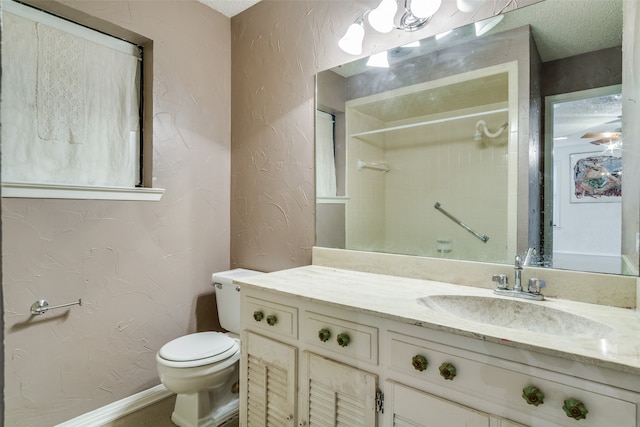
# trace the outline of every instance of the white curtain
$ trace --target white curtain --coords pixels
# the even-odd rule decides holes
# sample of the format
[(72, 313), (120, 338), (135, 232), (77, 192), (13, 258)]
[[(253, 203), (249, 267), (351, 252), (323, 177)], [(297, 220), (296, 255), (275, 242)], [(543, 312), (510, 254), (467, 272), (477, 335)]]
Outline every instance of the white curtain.
[(332, 115), (318, 110), (316, 116), (316, 197), (335, 197), (337, 193), (336, 186), (336, 176), (334, 146), (334, 119)]
[[(14, 5), (3, 12), (4, 21), (2, 55), (2, 180), (6, 182), (121, 187), (134, 187), (138, 181), (139, 111), (138, 87), (139, 53), (136, 46), (98, 33), (40, 12), (22, 11), (25, 6)], [(108, 43), (118, 43), (115, 47)]]

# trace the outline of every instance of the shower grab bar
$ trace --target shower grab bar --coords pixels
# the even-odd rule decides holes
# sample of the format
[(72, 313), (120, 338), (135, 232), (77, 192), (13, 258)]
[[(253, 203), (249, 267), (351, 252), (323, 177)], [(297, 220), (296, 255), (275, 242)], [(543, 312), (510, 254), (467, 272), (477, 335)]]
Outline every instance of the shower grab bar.
[(82, 306), (82, 299), (77, 300), (79, 301), (59, 305), (55, 306), (50, 306), (47, 300), (39, 300), (33, 303), (30, 309), (32, 315), (40, 315), (44, 313), (49, 310), (56, 309), (76, 305)]
[(464, 223), (441, 207), (441, 204), (437, 201), (434, 207), (450, 219), (459, 225), (464, 228), (479, 239), (484, 243), (485, 243), (489, 240), (488, 236), (480, 234)]

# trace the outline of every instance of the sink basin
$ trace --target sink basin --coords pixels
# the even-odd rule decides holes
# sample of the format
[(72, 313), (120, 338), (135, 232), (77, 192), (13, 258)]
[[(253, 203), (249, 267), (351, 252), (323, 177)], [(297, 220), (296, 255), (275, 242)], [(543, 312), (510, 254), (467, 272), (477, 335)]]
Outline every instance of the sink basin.
[(544, 302), (537, 304), (522, 300), (466, 295), (435, 295), (427, 297), (418, 298), (418, 302), (438, 312), (469, 321), (502, 327), (558, 336), (578, 337), (596, 339), (602, 339), (610, 337), (615, 332), (612, 328), (604, 324), (582, 316), (545, 306)]

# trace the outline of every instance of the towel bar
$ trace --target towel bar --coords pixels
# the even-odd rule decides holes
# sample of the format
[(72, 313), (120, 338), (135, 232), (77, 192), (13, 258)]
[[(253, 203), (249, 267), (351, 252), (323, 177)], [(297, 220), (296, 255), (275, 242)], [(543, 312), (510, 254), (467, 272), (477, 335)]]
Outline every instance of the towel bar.
[(59, 305), (55, 306), (50, 306), (47, 300), (39, 300), (33, 303), (30, 309), (32, 315), (40, 315), (44, 313), (49, 310), (56, 309), (76, 305), (82, 306), (82, 299), (77, 300), (79, 301)]

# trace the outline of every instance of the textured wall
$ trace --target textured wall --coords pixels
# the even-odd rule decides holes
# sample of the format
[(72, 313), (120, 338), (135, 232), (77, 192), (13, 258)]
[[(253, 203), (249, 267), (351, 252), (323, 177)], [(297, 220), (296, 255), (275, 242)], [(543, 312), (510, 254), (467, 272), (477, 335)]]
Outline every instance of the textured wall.
[[(210, 279), (211, 273), (229, 268), (230, 130), (230, 19), (198, 3), (189, 1), (67, 1), (65, 5), (115, 24), (153, 40), (154, 66), (153, 129), (154, 186), (167, 189), (160, 202), (2, 199), (3, 279), (6, 352), (5, 426), (51, 426), (158, 384), (154, 353), (166, 342), (185, 333), (196, 331), (196, 313), (215, 317)], [(36, 299), (47, 299), (52, 305), (74, 301), (81, 297), (85, 304), (35, 317), (29, 316), (29, 308)]]
[[(357, 16), (368, 8), (374, 7), (379, 1), (263, 1), (232, 19), (232, 144), (231, 265), (268, 271), (309, 264), (314, 240), (314, 119), (315, 73), (355, 59), (339, 50), (337, 42)], [(454, 1), (446, 0), (429, 25), (420, 31), (409, 33), (397, 31), (382, 35), (367, 31), (363, 51), (366, 55), (439, 33), (516, 7), (515, 2), (504, 0), (486, 3), (474, 15), (457, 12)], [(518, 1), (517, 6), (524, 6), (538, 0)]]

